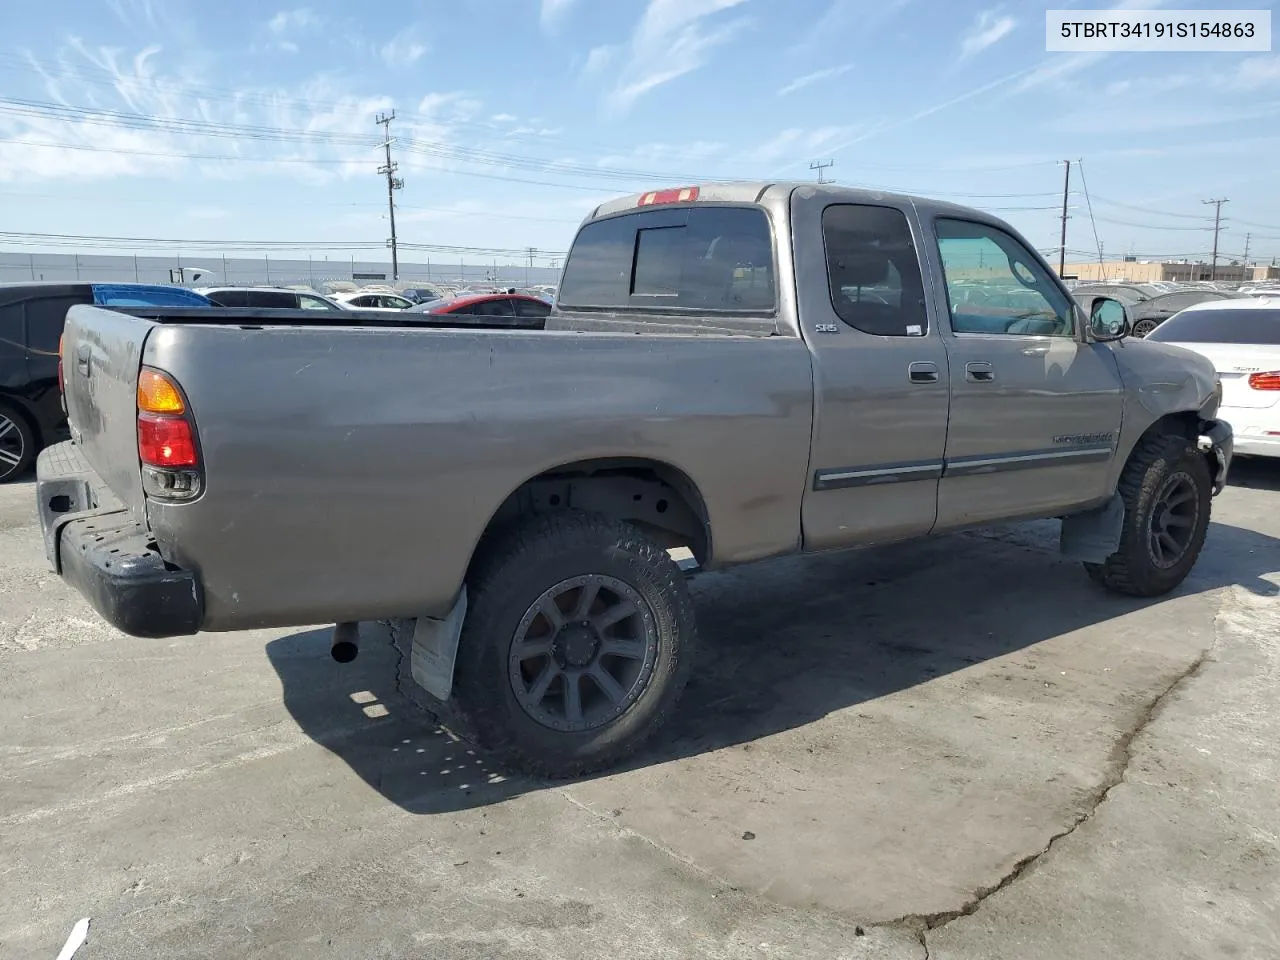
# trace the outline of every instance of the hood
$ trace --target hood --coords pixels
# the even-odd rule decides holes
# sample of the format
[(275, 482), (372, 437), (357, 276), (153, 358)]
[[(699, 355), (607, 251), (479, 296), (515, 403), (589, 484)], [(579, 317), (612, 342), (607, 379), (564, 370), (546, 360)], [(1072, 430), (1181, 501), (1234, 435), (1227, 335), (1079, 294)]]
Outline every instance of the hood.
[(1110, 345), (1128, 395), (1136, 398), (1154, 418), (1171, 412), (1200, 409), (1215, 396), (1217, 375), (1212, 363), (1206, 358), (1189, 350), (1172, 344), (1129, 338)]

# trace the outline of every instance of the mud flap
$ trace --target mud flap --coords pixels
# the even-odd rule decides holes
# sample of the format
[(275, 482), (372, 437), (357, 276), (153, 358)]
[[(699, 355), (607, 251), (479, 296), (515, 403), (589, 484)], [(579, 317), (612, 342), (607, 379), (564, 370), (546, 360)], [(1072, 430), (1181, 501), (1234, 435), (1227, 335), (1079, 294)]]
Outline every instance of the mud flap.
[(427, 693), (441, 701), (447, 702), (450, 696), (459, 639), (467, 609), (467, 592), (464, 584), (450, 613), (443, 619), (420, 617), (414, 621), (410, 659), (412, 677)]
[(1102, 563), (1119, 549), (1125, 514), (1124, 500), (1118, 492), (1104, 506), (1064, 517), (1061, 524), (1060, 547), (1061, 553), (1069, 559), (1091, 563)]

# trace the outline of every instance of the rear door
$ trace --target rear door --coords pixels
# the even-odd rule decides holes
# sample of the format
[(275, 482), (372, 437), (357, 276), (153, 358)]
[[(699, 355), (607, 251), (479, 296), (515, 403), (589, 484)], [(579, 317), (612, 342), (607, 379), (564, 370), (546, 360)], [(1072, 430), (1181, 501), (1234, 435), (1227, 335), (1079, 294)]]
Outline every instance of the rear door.
[(994, 225), (957, 218), (936, 218), (934, 227), (950, 328), (947, 337), (951, 400), (945, 472), (939, 488), (938, 527), (944, 529), (1021, 516), (1045, 516), (1105, 496), (1122, 414), (1122, 384), (1110, 347), (1085, 340), (1074, 304), (1035, 255), (1018, 238)]
[(800, 326), (814, 353), (815, 411), (809, 481), (802, 512), (805, 549), (816, 550), (906, 538), (926, 533), (934, 526), (947, 429), (948, 403), (948, 364), (941, 334), (930, 316), (919, 255), (920, 231), (910, 207), (829, 202), (820, 194), (814, 197), (793, 196), (792, 211)]

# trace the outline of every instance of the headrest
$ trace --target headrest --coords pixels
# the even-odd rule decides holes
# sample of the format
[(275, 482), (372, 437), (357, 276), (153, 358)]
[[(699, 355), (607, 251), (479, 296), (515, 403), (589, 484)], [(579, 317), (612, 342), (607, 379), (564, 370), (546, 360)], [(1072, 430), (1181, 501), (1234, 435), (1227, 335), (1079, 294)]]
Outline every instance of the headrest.
[(830, 269), (833, 281), (840, 286), (851, 286), (862, 287), (873, 286), (885, 280), (888, 275), (890, 262), (885, 254), (877, 252), (862, 252), (839, 256), (831, 262)]

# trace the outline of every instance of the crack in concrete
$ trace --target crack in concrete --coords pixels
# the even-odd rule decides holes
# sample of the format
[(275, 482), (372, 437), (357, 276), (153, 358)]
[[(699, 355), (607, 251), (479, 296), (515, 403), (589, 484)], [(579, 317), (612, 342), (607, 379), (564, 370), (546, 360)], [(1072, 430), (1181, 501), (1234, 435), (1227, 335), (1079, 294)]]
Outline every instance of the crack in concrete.
[(1090, 796), (1083, 809), (1066, 828), (1053, 835), (1041, 849), (1017, 861), (1010, 870), (995, 883), (978, 889), (957, 909), (927, 914), (911, 914), (873, 924), (877, 926), (905, 928), (915, 934), (925, 952), (925, 960), (931, 960), (927, 934), (943, 927), (957, 919), (974, 915), (986, 900), (1015, 883), (1023, 874), (1053, 849), (1056, 844), (1093, 818), (1114, 788), (1123, 782), (1133, 759), (1132, 745), (1154, 720), (1167, 700), (1185, 683), (1197, 676), (1209, 661), (1216, 642), (1215, 630), (1215, 642), (1203, 651), (1192, 664), (1177, 674), (1163, 690), (1139, 713), (1131, 727), (1121, 735), (1113, 746), (1106, 774), (1102, 783)]

